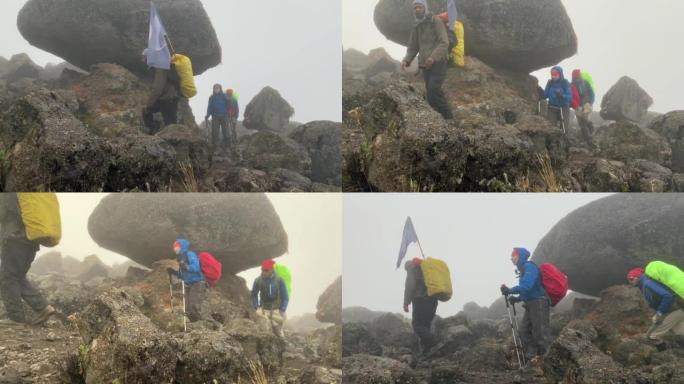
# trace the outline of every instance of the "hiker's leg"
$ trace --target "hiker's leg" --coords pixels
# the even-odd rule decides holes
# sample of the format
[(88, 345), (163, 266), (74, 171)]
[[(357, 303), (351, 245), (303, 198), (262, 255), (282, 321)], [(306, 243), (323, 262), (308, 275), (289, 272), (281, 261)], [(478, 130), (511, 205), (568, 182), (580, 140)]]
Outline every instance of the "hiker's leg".
[(558, 109), (549, 105), (548, 109), (547, 110), (547, 119), (550, 123), (552, 126), (557, 127), (560, 119), (560, 113)]
[(0, 292), (8, 317), (14, 321), (25, 322), (25, 315), (21, 298), (24, 297), (27, 302), (34, 310), (39, 311), (45, 308), (48, 305), (43, 297), (26, 279), (26, 275), (35, 256), (36, 249), (36, 245), (30, 243), (26, 243), (9, 240), (5, 240), (0, 251)]
[(418, 336), (423, 351), (427, 351), (431, 347), (433, 342), (431, 332), (431, 321), (435, 314), (431, 314), (432, 309), (428, 298), (415, 298), (413, 304), (413, 312), (412, 323), (415, 334)]
[(541, 303), (540, 313), (541, 317), (541, 338), (538, 344), (538, 353), (543, 356), (546, 353), (552, 342), (552, 339), (550, 323), (550, 303), (548, 299), (544, 298)]
[(178, 123), (178, 102), (177, 98), (172, 100), (168, 100), (161, 103), (161, 111), (163, 118), (165, 126)]
[(522, 344), (524, 353), (526, 358), (530, 358), (536, 356), (536, 346), (534, 343), (532, 328), (533, 328), (532, 322), (532, 318), (530, 308), (530, 302), (523, 303), (525, 310), (522, 321), (519, 325), (519, 339)]
[(228, 117), (226, 116), (221, 118), (221, 131), (223, 140), (223, 144), (224, 148), (227, 147), (230, 141), (229, 131), (228, 122)]
[(447, 64), (445, 61), (441, 61), (434, 64), (430, 71), (431, 72), (428, 80), (426, 83), (427, 96), (429, 104), (446, 119), (450, 119), (453, 117), (451, 108), (442, 88), (447, 74)]
[(201, 320), (201, 312), (202, 304), (204, 300), (204, 295), (205, 289), (203, 289), (204, 282), (201, 282), (189, 285), (186, 285), (186, 294), (188, 317), (189, 321), (193, 322)]
[(214, 148), (218, 147), (219, 139), (220, 122), (220, 118), (216, 115), (212, 115), (212, 125), (211, 129), (212, 143), (212, 147)]
[(18, 243), (17, 248), (17, 253), (22, 255), (24, 272), (20, 280), (21, 291), (21, 295), (23, 299), (35, 312), (39, 312), (45, 309), (48, 304), (46, 300), (39, 290), (30, 283), (26, 277), (27, 274), (39, 248), (39, 246), (33, 243)]
[(237, 117), (233, 117), (231, 120), (231, 131), (232, 143), (233, 145), (237, 145)]
[(563, 107), (562, 110), (563, 115), (563, 120), (565, 127), (566, 131), (570, 125), (570, 108), (568, 107)]
[(154, 119), (154, 114), (159, 112), (159, 103), (157, 102), (152, 106), (145, 109), (143, 113), (143, 123), (147, 133), (152, 135), (156, 133), (157, 129)]
[(665, 335), (668, 332), (681, 324), (684, 320), (684, 311), (678, 309), (672, 312), (665, 316), (661, 324), (656, 327), (650, 334), (650, 338), (654, 339), (658, 339)]

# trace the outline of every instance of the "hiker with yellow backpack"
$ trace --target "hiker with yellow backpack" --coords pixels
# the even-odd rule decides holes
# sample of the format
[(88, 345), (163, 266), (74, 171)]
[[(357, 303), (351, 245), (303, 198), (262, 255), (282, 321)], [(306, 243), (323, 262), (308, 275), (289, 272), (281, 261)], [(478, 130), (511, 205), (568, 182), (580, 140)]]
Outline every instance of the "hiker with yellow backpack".
[(627, 275), (628, 282), (632, 285), (638, 287), (649, 306), (656, 311), (652, 319), (652, 325), (647, 333), (647, 337), (653, 340), (658, 340), (670, 331), (678, 335), (684, 335), (684, 273), (676, 266), (660, 261), (653, 261), (644, 268), (635, 268), (629, 271)]
[(269, 322), (275, 335), (281, 338), (285, 336), (283, 330), (287, 317), (286, 313), (290, 298), (287, 285), (285, 278), (276, 273), (276, 262), (270, 259), (262, 261), (261, 268), (261, 275), (255, 279), (251, 292), (251, 296), (253, 307), (258, 315), (265, 317)]
[(2, 193), (0, 197), (0, 293), (8, 318), (0, 321), (0, 325), (8, 326), (23, 325), (28, 323), (24, 310), (22, 299), (37, 315), (31, 324), (38, 325), (43, 323), (56, 312), (39, 291), (27, 280), (26, 276), (41, 245), (51, 247), (57, 245), (61, 238), (61, 221), (57, 196), (53, 193)]

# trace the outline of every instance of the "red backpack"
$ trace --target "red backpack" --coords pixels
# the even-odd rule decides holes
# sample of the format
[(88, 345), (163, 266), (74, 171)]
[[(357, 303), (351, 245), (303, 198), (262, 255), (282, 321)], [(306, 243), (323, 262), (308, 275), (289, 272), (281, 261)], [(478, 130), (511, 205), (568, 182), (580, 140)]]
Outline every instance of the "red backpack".
[(548, 263), (542, 263), (539, 268), (541, 273), (542, 280), (542, 284), (551, 301), (552, 306), (554, 306), (566, 296), (568, 289), (568, 277), (560, 271), (554, 264), (546, 262)]
[(214, 287), (221, 276), (222, 270), (222, 264), (212, 255), (208, 252), (200, 252), (199, 255), (199, 259), (202, 272), (207, 282), (210, 287)]

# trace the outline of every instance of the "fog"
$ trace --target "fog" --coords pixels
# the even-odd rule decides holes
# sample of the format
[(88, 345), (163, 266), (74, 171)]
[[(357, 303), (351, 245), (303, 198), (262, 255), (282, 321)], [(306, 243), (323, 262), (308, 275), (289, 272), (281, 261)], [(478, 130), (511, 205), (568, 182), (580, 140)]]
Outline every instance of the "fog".
[[(316, 120), (326, 120), (341, 121), (341, 55), (340, 48), (341, 32), (340, 1), (292, 0), (259, 2), (232, 0), (201, 0), (212, 22), (222, 47), (222, 64), (195, 78), (199, 93), (190, 101), (197, 121), (203, 120), (213, 84), (218, 83), (235, 89), (240, 95), (240, 110), (265, 86), (270, 86), (278, 90), (281, 94), (295, 109), (293, 120), (301, 122)], [(27, 0), (3, 0), (0, 9), (0, 34), (4, 43), (0, 46), (0, 55), (9, 59), (13, 54), (25, 52), (38, 64), (59, 63), (64, 60), (32, 46), (22, 37), (16, 26), (17, 14)]]
[[(342, 267), (341, 254), (342, 228), (342, 197), (338, 194), (266, 194), (279, 215), (289, 239), (289, 253), (275, 260), (288, 266), (292, 274), (292, 296), (288, 312), (293, 316), (308, 312), (315, 312), (319, 295), (340, 275)], [(63, 236), (59, 246), (52, 248), (41, 247), (39, 255), (52, 251), (59, 251), (64, 256), (70, 256), (80, 259), (95, 253), (106, 263), (110, 265), (126, 261), (125, 257), (99, 247), (90, 237), (87, 230), (88, 218), (99, 202), (107, 194), (79, 194), (59, 193), (57, 196), (60, 203)], [(249, 289), (260, 270), (256, 268), (238, 274), (246, 279)], [(174, 257), (170, 251), (169, 258)]]
[[(679, 92), (684, 86), (684, 73), (679, 69), (684, 61), (684, 51), (679, 46), (684, 33), (684, 25), (681, 21), (681, 16), (684, 12), (684, 2), (672, 0), (654, 0), (647, 3), (634, 0), (562, 0), (573, 23), (579, 41), (578, 54), (560, 63), (568, 76), (575, 67), (589, 72), (595, 80), (597, 90), (597, 109), (605, 92), (624, 74), (633, 78), (655, 99), (651, 110), (663, 113), (684, 108), (684, 99)], [(377, 0), (345, 0), (343, 4), (343, 30), (342, 39), (344, 48), (354, 48), (365, 52), (378, 47), (384, 47), (395, 59), (402, 59), (405, 54), (405, 48), (386, 39), (377, 29), (373, 21), (373, 11)], [(549, 68), (534, 73), (543, 87), (549, 77)], [(466, 35), (466, 55), (468, 48), (468, 39)]]
[[(456, 314), (465, 303), (473, 301), (482, 306), (488, 306), (500, 296), (499, 286), (505, 282), (510, 288), (518, 283), (510, 259), (512, 247), (526, 247), (532, 252), (544, 235), (561, 219), (574, 210), (608, 194), (367, 194), (345, 194), (343, 201), (343, 307), (360, 306), (379, 311), (402, 312), (405, 275), (403, 265), (395, 269), (404, 223), (407, 216), (411, 217), (425, 255), (439, 258), (447, 262), (451, 272), (454, 295), (450, 301), (439, 305), (437, 313), (444, 317)], [(420, 250), (415, 243), (409, 246), (406, 258), (420, 257)]]

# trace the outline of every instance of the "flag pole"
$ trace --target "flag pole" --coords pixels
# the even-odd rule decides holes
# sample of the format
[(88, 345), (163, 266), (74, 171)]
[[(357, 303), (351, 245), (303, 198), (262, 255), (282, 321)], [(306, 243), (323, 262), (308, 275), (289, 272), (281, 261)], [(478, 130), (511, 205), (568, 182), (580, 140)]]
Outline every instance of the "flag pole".
[(164, 37), (170, 49), (172, 55), (175, 55), (176, 53), (175, 49), (170, 39), (167, 34), (164, 34)]
[[(425, 259), (425, 256), (420, 242), (416, 233), (416, 237), (417, 243), (423, 259)], [(415, 228), (414, 229), (415, 231)]]

